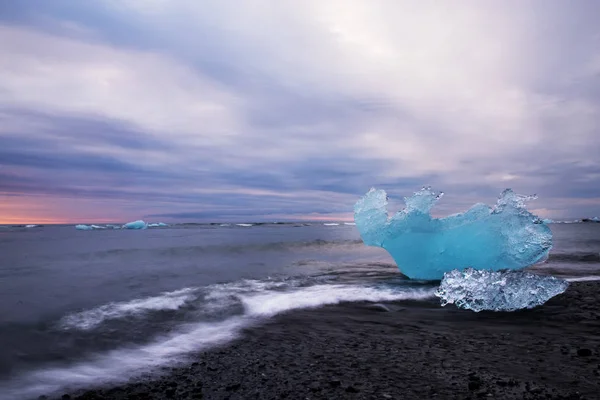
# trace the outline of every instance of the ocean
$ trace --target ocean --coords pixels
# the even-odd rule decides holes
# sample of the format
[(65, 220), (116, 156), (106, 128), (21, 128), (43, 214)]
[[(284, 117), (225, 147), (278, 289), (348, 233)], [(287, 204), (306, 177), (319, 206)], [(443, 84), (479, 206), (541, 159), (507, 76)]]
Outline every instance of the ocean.
[[(239, 225), (233, 224), (182, 224), (144, 230), (108, 230), (80, 231), (71, 226), (0, 227), (0, 399), (25, 399), (105, 384), (112, 384), (160, 373), (166, 367), (185, 364), (191, 354), (243, 338), (245, 328), (259, 327), (277, 314), (347, 302), (378, 302), (400, 300), (431, 301), (436, 285), (430, 282), (411, 281), (403, 278), (385, 249), (363, 246), (355, 225), (326, 223), (299, 223)], [(550, 274), (575, 281), (600, 279), (600, 224), (595, 223), (551, 224), (555, 243), (548, 260), (529, 269), (541, 274)]]

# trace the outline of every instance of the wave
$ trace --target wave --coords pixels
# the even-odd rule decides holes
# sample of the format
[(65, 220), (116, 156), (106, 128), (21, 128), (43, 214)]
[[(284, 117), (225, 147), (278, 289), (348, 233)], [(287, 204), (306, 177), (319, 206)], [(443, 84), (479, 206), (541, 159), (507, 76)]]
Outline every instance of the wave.
[(176, 365), (184, 362), (189, 354), (227, 343), (239, 337), (243, 329), (259, 324), (276, 315), (298, 309), (313, 308), (325, 305), (361, 301), (375, 302), (397, 300), (422, 300), (434, 297), (434, 287), (421, 287), (413, 288), (400, 285), (390, 286), (327, 284), (309, 284), (305, 279), (295, 278), (282, 280), (245, 280), (229, 283), (212, 285), (204, 288), (189, 288), (148, 298), (119, 303), (112, 303), (95, 309), (72, 315), (68, 318), (71, 328), (90, 329), (111, 318), (118, 318), (149, 310), (179, 307), (184, 303), (198, 297), (199, 290), (205, 290), (204, 307), (211, 312), (219, 308), (227, 308), (233, 303), (240, 304), (243, 310), (241, 314), (230, 316), (218, 322), (199, 322), (186, 324), (172, 331), (168, 335), (156, 338), (153, 342), (133, 348), (121, 348), (91, 357), (87, 357), (85, 361), (70, 365), (39, 369), (21, 376), (12, 381), (0, 386), (1, 399), (8, 400), (27, 398), (56, 393), (66, 388), (70, 390), (110, 383), (120, 383), (147, 373), (160, 373), (162, 367)]
[[(309, 241), (285, 242), (287, 241), (253, 244), (225, 244), (210, 246), (184, 246), (150, 249), (152, 250), (131, 248), (123, 249), (113, 249), (95, 253), (94, 256), (99, 258), (106, 257), (131, 255), (141, 253), (155, 252), (164, 255), (170, 256), (202, 254), (209, 253), (240, 253), (250, 251), (257, 251), (261, 252), (268, 251), (282, 251), (306, 249), (311, 248), (334, 247), (353, 246), (362, 245), (362, 240), (342, 240), (334, 241), (317, 239)], [(88, 259), (89, 254), (82, 256)]]
[(164, 292), (157, 296), (134, 300), (126, 302), (119, 302), (111, 303), (89, 310), (68, 315), (61, 319), (59, 325), (65, 329), (70, 329), (91, 330), (107, 320), (120, 319), (143, 314), (149, 311), (176, 310), (195, 299), (194, 289), (187, 288), (171, 292)]
[(584, 276), (580, 277), (576, 277), (568, 278), (564, 279), (567, 280), (569, 282), (583, 282), (596, 281), (600, 280), (600, 276)]
[(231, 341), (238, 336), (242, 328), (249, 325), (241, 318), (233, 318), (219, 323), (203, 323), (195, 325), (186, 330), (173, 335), (167, 336), (148, 345), (133, 349), (124, 349), (114, 350), (104, 354), (93, 357), (87, 361), (68, 366), (43, 369), (32, 372), (18, 378), (5, 387), (0, 386), (0, 400), (18, 400), (26, 398), (35, 398), (41, 395), (55, 394), (66, 388), (70, 390), (85, 387), (96, 386), (107, 383), (122, 383), (131, 378), (165, 365), (175, 365), (183, 361), (182, 356), (188, 353), (201, 350)]
[(270, 317), (285, 312), (297, 309), (315, 308), (325, 305), (338, 304), (344, 302), (351, 302), (364, 301), (371, 302), (403, 300), (423, 300), (433, 297), (434, 289), (406, 289), (400, 290), (389, 288), (383, 288), (367, 287), (354, 285), (350, 286), (344, 285), (317, 285), (289, 293), (281, 293), (273, 292), (242, 297), (242, 302), (246, 310), (247, 315), (254, 316)]

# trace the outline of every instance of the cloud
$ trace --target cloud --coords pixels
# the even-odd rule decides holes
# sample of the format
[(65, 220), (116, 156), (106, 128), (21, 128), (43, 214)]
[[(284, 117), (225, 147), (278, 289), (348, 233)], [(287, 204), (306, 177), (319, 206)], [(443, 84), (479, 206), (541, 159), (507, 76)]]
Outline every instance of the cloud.
[(600, 123), (600, 51), (600, 29), (593, 18), (600, 10), (596, 4), (568, 5), (558, 1), (542, 2), (460, 3), (375, 1), (370, 3), (339, 1), (270, 2), (259, 0), (244, 2), (106, 0), (92, 3), (24, 1), (5, 5), (0, 13), (0, 134), (1, 191), (12, 194), (124, 199), (137, 203), (138, 209), (179, 218), (277, 214), (299, 216), (317, 210), (322, 213), (350, 213), (354, 200), (371, 186), (383, 187), (398, 199), (427, 183), (448, 193), (439, 209), (445, 212), (457, 211), (470, 202), (490, 201), (506, 186), (541, 196), (539, 206), (558, 216), (600, 212), (600, 204), (577, 202), (600, 197), (597, 127)]

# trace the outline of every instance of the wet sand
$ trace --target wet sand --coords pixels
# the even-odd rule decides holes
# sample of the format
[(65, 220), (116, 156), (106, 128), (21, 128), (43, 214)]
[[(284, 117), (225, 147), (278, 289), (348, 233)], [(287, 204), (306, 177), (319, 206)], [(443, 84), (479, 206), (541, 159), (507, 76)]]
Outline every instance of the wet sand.
[(224, 347), (197, 354), (188, 366), (169, 369), (163, 377), (136, 381), (116, 387), (91, 390), (62, 395), (62, 399), (338, 399), (600, 399), (600, 282), (572, 283), (566, 293), (535, 309), (511, 313), (474, 312), (459, 310), (452, 306), (441, 308), (437, 300), (426, 302), (391, 302), (375, 306), (365, 303), (354, 303), (291, 312), (274, 318), (266, 324), (246, 330), (241, 338)]

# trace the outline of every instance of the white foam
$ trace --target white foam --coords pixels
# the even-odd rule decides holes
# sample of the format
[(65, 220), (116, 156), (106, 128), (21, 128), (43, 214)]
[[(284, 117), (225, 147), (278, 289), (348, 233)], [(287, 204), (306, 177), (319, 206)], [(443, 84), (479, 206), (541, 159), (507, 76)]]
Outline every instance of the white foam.
[(72, 390), (88, 386), (96, 386), (100, 384), (125, 382), (131, 377), (161, 366), (175, 364), (182, 361), (184, 355), (228, 342), (236, 337), (242, 328), (251, 322), (246, 319), (237, 317), (218, 323), (203, 323), (194, 325), (187, 330), (159, 340), (149, 345), (134, 349), (125, 349), (115, 350), (96, 357), (90, 360), (67, 367), (45, 369), (32, 372), (16, 380), (5, 386), (0, 386), (0, 400), (14, 400), (28, 398), (34, 398), (42, 394), (51, 394), (63, 390)]
[[(354, 301), (368, 301), (372, 302), (432, 298), (435, 289), (383, 288), (337, 285), (319, 285), (299, 288), (294, 281), (267, 281), (245, 280), (232, 283), (209, 286), (206, 298), (210, 302), (233, 296), (243, 304), (246, 313), (242, 316), (235, 316), (217, 323), (199, 323), (187, 325), (169, 335), (157, 339), (150, 344), (134, 348), (124, 348), (111, 351), (70, 366), (49, 368), (31, 372), (0, 386), (0, 400), (14, 400), (52, 394), (110, 383), (120, 383), (147, 372), (151, 372), (159, 367), (173, 365), (184, 361), (186, 355), (226, 343), (238, 337), (243, 329), (261, 322), (266, 318), (294, 309), (313, 308), (329, 304)], [(165, 293), (160, 296), (123, 303), (114, 303), (81, 313), (73, 321), (77, 327), (88, 329), (108, 318), (125, 316), (142, 310), (178, 307), (194, 295), (195, 289), (184, 289), (176, 292)], [(281, 291), (291, 286), (292, 290)]]
[(190, 301), (196, 299), (195, 289), (189, 288), (184, 289), (171, 292), (164, 292), (157, 296), (123, 302), (110, 303), (96, 308), (68, 315), (61, 319), (60, 324), (63, 328), (70, 329), (90, 330), (107, 320), (124, 318), (129, 316), (142, 314), (149, 311), (170, 310), (175, 310), (181, 307)]
[(600, 280), (600, 276), (585, 276), (583, 277), (578, 277), (566, 278), (565, 280), (569, 282), (579, 282), (596, 281)]
[(417, 300), (430, 298), (434, 296), (435, 289), (387, 289), (359, 286), (333, 285), (316, 285), (292, 292), (271, 292), (245, 296), (240, 297), (248, 315), (257, 316), (272, 316), (284, 312), (296, 309), (309, 308), (314, 308), (325, 305), (336, 304), (343, 302), (364, 301), (374, 302), (412, 299)]

